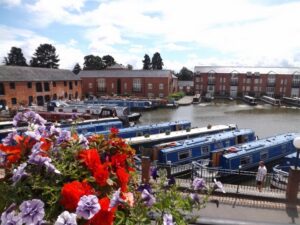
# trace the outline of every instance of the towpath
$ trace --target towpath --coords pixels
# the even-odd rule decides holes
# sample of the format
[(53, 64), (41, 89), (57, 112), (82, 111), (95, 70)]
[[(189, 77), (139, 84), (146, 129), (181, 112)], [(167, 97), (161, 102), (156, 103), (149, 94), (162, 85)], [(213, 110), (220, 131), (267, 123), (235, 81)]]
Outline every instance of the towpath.
[(177, 102), (179, 106), (188, 105), (192, 104), (193, 98), (193, 96), (184, 96), (184, 97), (178, 100)]

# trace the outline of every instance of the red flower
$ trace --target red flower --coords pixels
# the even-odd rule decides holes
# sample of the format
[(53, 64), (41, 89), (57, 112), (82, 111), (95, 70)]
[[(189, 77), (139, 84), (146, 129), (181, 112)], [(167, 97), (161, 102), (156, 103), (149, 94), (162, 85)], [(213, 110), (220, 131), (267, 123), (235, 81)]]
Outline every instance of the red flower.
[(42, 139), (40, 141), (44, 144), (41, 145), (41, 149), (45, 151), (47, 151), (51, 148), (52, 144), (52, 142), (51, 141), (44, 138), (40, 138)]
[(125, 154), (115, 154), (117, 155), (113, 155), (111, 158), (111, 162), (113, 166), (118, 167), (125, 167), (126, 163), (127, 155)]
[(95, 193), (91, 186), (86, 182), (72, 181), (74, 182), (64, 184), (64, 185), (61, 191), (61, 203), (65, 208), (66, 209), (71, 211), (75, 211), (77, 207), (78, 203), (80, 199), (83, 195), (88, 195), (93, 194)]
[(112, 127), (110, 130), (111, 134), (116, 135), (119, 133), (119, 129), (115, 127)]
[(109, 212), (108, 210), (110, 202), (110, 199), (107, 197), (105, 197), (101, 199), (100, 198), (99, 203), (101, 207), (100, 211), (91, 219), (84, 225), (112, 225), (114, 221), (114, 216), (116, 208), (112, 208)]
[(96, 180), (96, 181), (99, 186), (103, 186), (107, 185), (107, 180), (109, 177), (109, 173), (107, 165), (102, 165), (100, 164), (95, 167), (94, 173), (93, 175)]
[(82, 160), (82, 161), (89, 170), (93, 172), (94, 170), (95, 172), (96, 167), (101, 164), (101, 163), (100, 159), (99, 154), (96, 149), (91, 149), (87, 150), (82, 150), (79, 154), (79, 159)]
[(122, 192), (126, 192), (127, 190), (127, 186), (129, 179), (129, 175), (124, 168), (121, 167), (117, 169), (116, 173), (120, 184), (121, 190)]
[(7, 154), (7, 159), (6, 166), (10, 166), (10, 165), (19, 161), (21, 157), (21, 150), (19, 146), (18, 145), (14, 146), (5, 146), (2, 144), (0, 144), (0, 150)]

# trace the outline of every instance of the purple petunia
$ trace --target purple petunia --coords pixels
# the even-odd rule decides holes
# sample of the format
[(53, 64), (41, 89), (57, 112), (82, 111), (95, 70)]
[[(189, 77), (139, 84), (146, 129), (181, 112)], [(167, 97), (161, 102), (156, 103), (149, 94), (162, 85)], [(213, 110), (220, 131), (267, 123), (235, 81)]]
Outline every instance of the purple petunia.
[(148, 183), (144, 184), (141, 184), (137, 189), (137, 191), (142, 192), (143, 192), (144, 188), (145, 189), (150, 193), (152, 193), (152, 190), (150, 184), (146, 184)]
[(173, 218), (171, 214), (164, 214), (163, 219), (163, 225), (174, 225)]
[(27, 176), (27, 172), (26, 174), (25, 169), (27, 165), (27, 163), (23, 163), (19, 165), (19, 167), (13, 170), (13, 177), (12, 175), (13, 185), (14, 185), (24, 177), (25, 177)]
[(5, 138), (2, 139), (2, 142), (4, 146), (10, 146), (15, 145), (16, 141), (15, 140), (15, 136), (19, 134), (16, 132), (18, 131), (14, 130), (12, 132), (8, 134)]
[(20, 209), (23, 222), (24, 223), (27, 225), (35, 225), (40, 223), (43, 219), (45, 214), (44, 209), (44, 204), (41, 200), (37, 199), (33, 199), (31, 200), (25, 201), (20, 205)]
[(20, 112), (16, 114), (13, 119), (13, 125), (14, 127), (18, 126), (19, 123), (23, 121), (23, 114), (24, 113)]
[(0, 150), (0, 166), (3, 166), (5, 163), (7, 158), (7, 154), (4, 152)]
[(191, 198), (192, 202), (199, 204), (200, 204), (200, 196), (196, 193), (192, 193), (188, 196)]
[(31, 123), (39, 125), (44, 125), (47, 121), (38, 114), (32, 111), (28, 111), (24, 113), (23, 116), (25, 122)]
[(219, 180), (218, 182), (215, 178), (214, 181), (214, 188), (213, 186), (214, 190), (219, 189), (224, 193), (226, 193), (226, 192), (223, 185)]
[(79, 136), (79, 142), (83, 147), (87, 148), (89, 143), (89, 142), (85, 136), (81, 134)]
[(194, 190), (200, 190), (204, 188), (205, 186), (205, 180), (202, 178), (195, 178), (193, 181), (192, 187), (193, 185)]
[(150, 170), (151, 177), (155, 180), (159, 177), (157, 172), (157, 168), (155, 167), (151, 167)]
[(108, 210), (109, 211), (114, 207), (118, 205), (119, 203), (123, 203), (124, 201), (125, 200), (121, 199), (120, 194), (120, 187), (113, 195), (110, 201), (110, 202)]
[(177, 184), (176, 183), (176, 181), (174, 177), (172, 176), (171, 175), (169, 179), (168, 177), (168, 184), (169, 186)]
[(22, 219), (19, 213), (17, 216), (16, 213), (14, 210), (16, 206), (17, 205), (13, 204), (10, 206), (2, 213), (1, 218), (1, 225), (22, 225)]
[(145, 204), (147, 206), (151, 207), (156, 201), (155, 197), (151, 194), (149, 193), (147, 189), (144, 189), (141, 195), (142, 200)]
[(77, 225), (76, 216), (76, 214), (72, 213), (67, 212), (69, 211), (65, 211), (59, 215), (55, 223), (53, 224), (56, 225)]
[(91, 219), (101, 208), (97, 197), (94, 195), (85, 195), (81, 197), (79, 202), (78, 203), (78, 207), (77, 205), (76, 212), (77, 216), (82, 217), (87, 220)]
[(71, 138), (71, 132), (66, 130), (62, 130), (59, 135), (56, 141), (57, 146), (58, 145), (66, 141), (69, 141)]

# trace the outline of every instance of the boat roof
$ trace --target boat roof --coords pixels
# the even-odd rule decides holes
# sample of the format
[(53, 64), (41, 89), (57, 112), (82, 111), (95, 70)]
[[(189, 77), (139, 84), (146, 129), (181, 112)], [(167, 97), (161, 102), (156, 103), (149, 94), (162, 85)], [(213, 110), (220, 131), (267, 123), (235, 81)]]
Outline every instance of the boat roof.
[(286, 158), (296, 158), (297, 156), (297, 152), (295, 152), (290, 154), (286, 156), (284, 157)]
[(161, 150), (162, 152), (167, 153), (182, 150), (182, 148), (192, 148), (196, 146), (203, 145), (205, 145), (218, 142), (229, 138), (247, 134), (254, 133), (254, 131), (250, 129), (238, 129), (236, 130), (223, 132), (209, 135), (201, 137), (194, 138), (186, 140), (178, 141), (175, 142), (175, 145), (166, 148)]
[(124, 139), (127, 143), (132, 145), (136, 144), (140, 144), (152, 142), (160, 140), (168, 139), (173, 138), (179, 138), (184, 137), (190, 135), (199, 135), (204, 134), (208, 132), (220, 132), (226, 129), (236, 128), (237, 126), (234, 124), (231, 124), (227, 125), (213, 125), (209, 130), (208, 127), (194, 128), (190, 129), (190, 131), (184, 130), (170, 132), (170, 134), (163, 133), (151, 135), (148, 137), (143, 136), (130, 138)]
[[(281, 134), (263, 139), (258, 140), (239, 145), (234, 146), (234, 152), (228, 153), (223, 155), (224, 158), (232, 158), (251, 152), (260, 151), (266, 148), (282, 144), (293, 140), (297, 135), (296, 133), (284, 133), (286, 134)], [(233, 147), (229, 147), (229, 148), (233, 149)]]

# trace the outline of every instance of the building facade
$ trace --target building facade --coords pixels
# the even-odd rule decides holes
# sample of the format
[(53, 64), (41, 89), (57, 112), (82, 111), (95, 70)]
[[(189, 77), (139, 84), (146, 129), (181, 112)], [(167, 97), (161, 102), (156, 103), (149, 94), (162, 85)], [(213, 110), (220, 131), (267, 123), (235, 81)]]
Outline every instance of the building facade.
[(10, 108), (17, 107), (21, 105), (27, 106), (32, 104), (43, 105), (50, 100), (61, 99), (74, 99), (81, 98), (82, 95), (81, 88), (82, 90), (80, 77), (68, 70), (55, 69), (15, 66), (0, 66), (0, 104), (3, 106), (7, 106)]
[(178, 90), (183, 92), (187, 95), (194, 95), (194, 81), (178, 81)]
[(258, 97), (265, 95), (278, 98), (283, 97), (299, 97), (300, 73), (300, 68), (287, 68), (265, 67), (231, 67), (209, 66), (196, 66), (195, 69), (194, 83), (195, 93), (199, 93), (203, 95), (209, 93), (216, 96), (240, 97), (247, 95)]
[(172, 71), (168, 70), (94, 70), (92, 71), (84, 70), (79, 73), (79, 75), (82, 81), (82, 92), (84, 96), (91, 95), (97, 96), (110, 95), (124, 95), (151, 98), (163, 98), (167, 97), (171, 93), (177, 92), (178, 88), (177, 78)]

